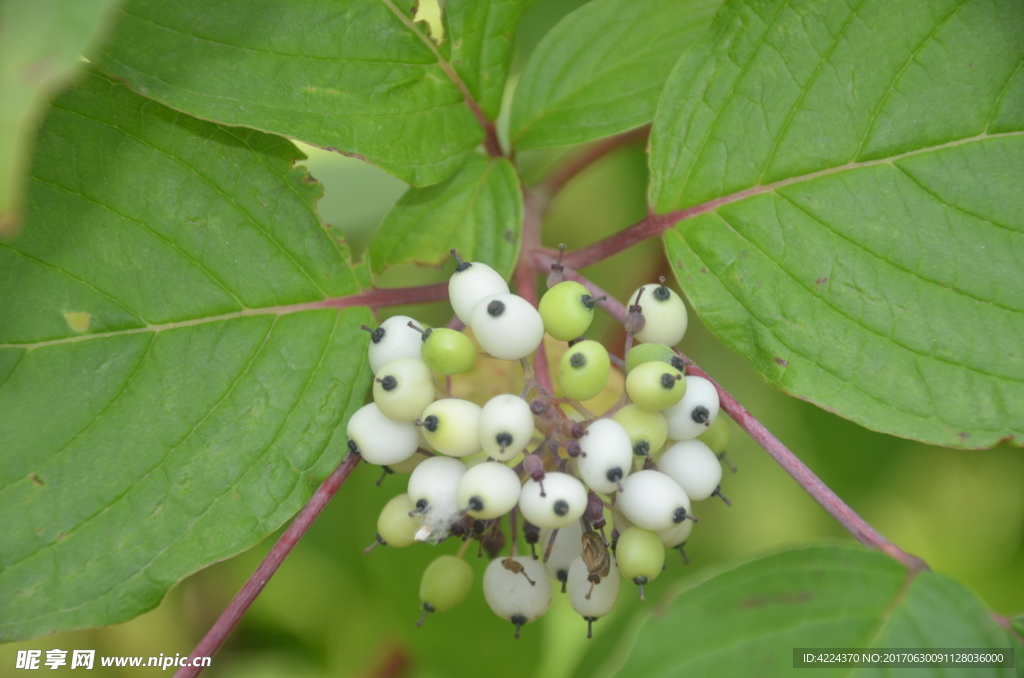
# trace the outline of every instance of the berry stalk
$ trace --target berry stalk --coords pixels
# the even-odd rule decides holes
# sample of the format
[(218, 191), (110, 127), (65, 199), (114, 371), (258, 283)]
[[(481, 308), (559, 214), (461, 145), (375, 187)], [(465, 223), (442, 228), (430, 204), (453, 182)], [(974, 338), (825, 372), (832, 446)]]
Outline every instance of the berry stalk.
[[(266, 556), (218, 619), (191, 653), (189, 658), (212, 656), (220, 648), (244, 614), (297, 543), (302, 537), (361, 460), (359, 455), (349, 454), (323, 482)], [(189, 666), (178, 669), (173, 678), (190, 678), (202, 672), (202, 667)]]

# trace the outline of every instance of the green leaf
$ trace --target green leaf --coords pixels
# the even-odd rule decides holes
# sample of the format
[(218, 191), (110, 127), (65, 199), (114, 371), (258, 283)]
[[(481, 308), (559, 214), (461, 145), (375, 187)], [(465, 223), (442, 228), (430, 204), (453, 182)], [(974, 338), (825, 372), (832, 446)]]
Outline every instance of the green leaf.
[(489, 119), (495, 120), (500, 109), (520, 19), (534, 0), (447, 0), (443, 4), (444, 40), (439, 49), (453, 67)]
[(430, 187), (409, 189), (385, 217), (370, 246), (370, 259), (373, 270), (379, 273), (392, 264), (413, 262), (426, 265), (437, 264), (449, 257), (449, 251), (453, 246), (464, 259), (486, 263), (508, 278), (518, 258), (523, 212), (523, 198), (515, 168), (506, 158), (488, 158), (476, 156), (454, 176), (439, 184)]
[(566, 16), (542, 40), (530, 58), (515, 91), (511, 112), (510, 135), (512, 145), (518, 149), (548, 148), (583, 142), (623, 132), (651, 121), (662, 88), (672, 68), (683, 52), (703, 35), (721, 0), (594, 0)]
[(27, 198), (26, 229), (12, 244), (0, 244), (0, 448), (0, 545), (0, 641), (123, 621), (155, 606), (171, 586), (191, 572), (254, 545), (295, 513), (347, 451), (343, 422), (361, 403), (369, 382), (361, 323), (373, 321), (365, 307), (338, 312), (338, 296), (358, 292), (345, 247), (330, 240), (313, 211), (321, 188), (293, 164), (302, 155), (285, 140), (249, 130), (225, 128), (178, 113), (91, 72), (50, 107), (37, 142)]
[(452, 68), (440, 58), (432, 42), (413, 25), (408, 1), (399, 8), (389, 0), (314, 0), (298, 3), (287, 0), (259, 0), (245, 4), (244, 11), (234, 2), (130, 0), (124, 8), (110, 38), (93, 58), (102, 70), (125, 81), (138, 92), (196, 116), (232, 125), (242, 125), (287, 136), (365, 159), (411, 184), (424, 185), (438, 182), (456, 171), (484, 136), (458, 85), (445, 73)]
[(1011, 620), (1011, 622), (1014, 630), (1018, 633), (1024, 636), (1024, 615), (1021, 615)]
[(858, 2), (779, 1), (727, 5), (700, 47), (683, 56), (666, 86), (653, 127), (651, 145), (651, 200), (657, 211), (684, 220), (665, 236), (670, 261), (696, 310), (716, 335), (747, 359), (769, 383), (873, 429), (944, 446), (983, 448), (1024, 433), (1024, 278), (1019, 274), (1024, 257), (1024, 105), (1024, 5), (1013, 0), (938, 1), (913, 5), (874, 0)]
[[(755, 663), (758, 676), (792, 675), (794, 648), (1006, 648), (1007, 637), (975, 595), (953, 580), (933, 571), (913, 576), (887, 556), (855, 547), (817, 546), (788, 551), (751, 561), (682, 592), (666, 609), (646, 616), (626, 641), (633, 643), (619, 668), (617, 675), (668, 678), (676, 676), (749, 675)], [(972, 676), (1014, 676), (1013, 668), (977, 668)], [(889, 675), (877, 669), (860, 668), (855, 675)]]
[(80, 66), (80, 56), (88, 44), (105, 25), (115, 0), (35, 0), (28, 2), (6, 0), (0, 3), (0, 236), (13, 234), (18, 228), (22, 218), (23, 175), (26, 170), (31, 153), (31, 144), (46, 102)]

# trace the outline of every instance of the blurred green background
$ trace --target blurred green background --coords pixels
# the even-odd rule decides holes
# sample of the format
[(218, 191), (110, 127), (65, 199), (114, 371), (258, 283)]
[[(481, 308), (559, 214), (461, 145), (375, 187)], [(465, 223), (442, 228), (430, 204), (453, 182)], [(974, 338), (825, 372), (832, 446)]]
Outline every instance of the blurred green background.
[[(615, 613), (595, 624), (595, 639), (586, 640), (586, 625), (559, 595), (543, 620), (524, 628), (522, 640), (514, 641), (512, 627), (489, 612), (477, 584), (469, 599), (454, 610), (433, 617), (417, 630), (419, 578), (435, 555), (457, 551), (457, 543), (361, 552), (374, 538), (376, 516), (386, 500), (405, 489), (403, 477), (391, 476), (378, 489), (376, 468), (359, 467), (265, 589), (204, 675), (249, 678), (350, 676), (471, 677), (486, 672), (491, 678), (588, 676), (614, 648), (620, 628), (643, 607), (625, 584)], [(875, 433), (765, 386), (745, 362), (720, 344), (691, 312), (691, 327), (681, 347), (738, 398), (829, 485), (886, 537), (972, 589), (994, 610), (1007, 616), (1024, 612), (1024, 454), (1008, 446), (979, 452), (945, 450)], [(732, 563), (792, 545), (850, 537), (734, 424), (730, 457), (741, 471), (724, 477), (723, 490), (735, 504), (730, 509), (714, 499), (695, 505), (701, 520), (686, 548), (693, 562), (687, 567), (670, 551), (666, 573), (648, 589), (648, 610), (672, 588), (708, 577)], [(187, 655), (277, 539), (275, 534), (253, 550), (203, 570), (176, 586), (158, 608), (123, 625), (57, 635), (0, 647), (0, 677), (25, 675), (13, 668), (18, 649), (96, 649), (98, 655)], [(634, 143), (609, 155), (577, 177), (556, 199), (544, 223), (545, 245), (579, 247), (630, 225), (645, 214), (646, 161), (642, 146)], [(345, 232), (355, 252), (362, 252), (384, 214), (406, 188), (401, 182), (357, 160), (306, 147), (306, 167), (326, 188), (319, 207), (323, 220)], [(583, 272), (619, 299), (668, 271), (660, 243), (651, 240)], [(530, 51), (553, 24), (581, 3), (577, 0), (547, 0), (534, 6), (523, 20), (510, 90)], [(405, 267), (389, 270), (375, 282), (384, 287), (446, 280), (451, 264), (442, 269)], [(520, 154), (517, 161), (525, 181), (533, 184), (574, 149)], [(446, 323), (452, 312), (445, 304), (389, 310), (407, 313), (434, 325)], [(609, 346), (620, 346), (621, 336), (605, 317), (590, 332)], [(94, 675), (150, 675), (154, 669), (97, 669)], [(480, 575), (486, 559), (468, 558)]]

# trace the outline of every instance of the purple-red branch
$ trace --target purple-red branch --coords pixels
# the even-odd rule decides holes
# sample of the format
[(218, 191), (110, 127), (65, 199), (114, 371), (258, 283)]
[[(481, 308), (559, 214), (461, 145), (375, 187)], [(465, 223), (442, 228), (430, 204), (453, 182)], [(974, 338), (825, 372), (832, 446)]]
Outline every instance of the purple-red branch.
[[(327, 479), (323, 482), (218, 619), (189, 656), (191, 661), (197, 657), (210, 657), (217, 651), (287, 556), (319, 515), (328, 502), (349, 476), (361, 459), (359, 455), (349, 454)], [(174, 678), (190, 678), (202, 672), (202, 667), (182, 667), (174, 674)]]

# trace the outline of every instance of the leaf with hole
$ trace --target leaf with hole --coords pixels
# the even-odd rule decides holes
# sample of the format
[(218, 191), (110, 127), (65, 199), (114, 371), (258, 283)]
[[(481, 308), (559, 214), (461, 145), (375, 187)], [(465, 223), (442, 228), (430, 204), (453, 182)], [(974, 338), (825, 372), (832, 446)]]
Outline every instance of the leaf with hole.
[(291, 2), (287, 0), (262, 0), (247, 4), (243, 12), (235, 3), (183, 0), (170, 4), (156, 0), (128, 0), (108, 40), (91, 58), (105, 72), (126, 82), (138, 92), (200, 118), (272, 132), (361, 157), (415, 186), (436, 183), (456, 171), (485, 136), (452, 75), (454, 71), (413, 19), (411, 1), (373, 0)]
[(663, 93), (652, 130), (650, 195), (655, 209), (682, 220), (664, 235), (670, 261), (694, 307), (716, 335), (749, 360), (769, 383), (873, 429), (936, 444), (980, 449), (1024, 434), (1024, 278), (1018, 274), (1024, 258), (1024, 106), (1024, 5), (1012, 0), (946, 0), (912, 6), (878, 0), (855, 3), (780, 0), (762, 3), (729, 2), (700, 46), (681, 58)]
[(507, 279), (518, 259), (523, 215), (523, 198), (515, 168), (506, 158), (488, 158), (477, 155), (452, 177), (437, 185), (421, 188), (410, 188), (384, 218), (371, 243), (369, 257), (374, 271), (379, 273), (392, 264), (412, 262), (429, 265), (437, 264), (450, 257), (449, 250), (454, 247), (465, 260), (485, 262)]
[(366, 361), (367, 334), (358, 327), (373, 320), (365, 307), (341, 311), (339, 297), (359, 292), (346, 248), (330, 238), (313, 211), (322, 189), (292, 164), (301, 156), (289, 142), (266, 134), (202, 122), (143, 98), (103, 76), (91, 72), (49, 108), (37, 142), (27, 194), (26, 229), (0, 251), (0, 410), (5, 414), (0, 433), (0, 515), (0, 640), (10, 640), (123, 621), (156, 606), (168, 589), (187, 574), (254, 545), (294, 514), (347, 452), (344, 421), (362, 402), (370, 377)]
[[(645, 612), (606, 665), (603, 675), (677, 677), (697, 675), (750, 675), (752, 662), (756, 662), (759, 676), (790, 676), (794, 669), (794, 648), (911, 648), (922, 651), (944, 648), (976, 648), (980, 651), (1007, 648), (1007, 636), (974, 594), (948, 577), (934, 572), (910, 573), (886, 555), (850, 546), (816, 546), (791, 550), (748, 562), (685, 590), (656, 614)], [(1013, 668), (974, 668), (971, 675), (1012, 678)], [(885, 675), (885, 669), (859, 668), (856, 675)]]
[(623, 132), (651, 121), (660, 92), (673, 66), (683, 52), (703, 35), (721, 0), (593, 0), (569, 14), (544, 37), (532, 55), (517, 85), (511, 109), (510, 140), (516, 149), (548, 148), (579, 143)]
[(22, 176), (26, 170), (31, 152), (31, 140), (38, 126), (45, 103), (81, 65), (80, 56), (86, 46), (108, 23), (111, 8), (119, 4), (114, 0), (38, 0), (31, 2), (0, 2), (0, 29), (4, 38), (0, 41), (0, 171), (0, 236), (13, 234), (19, 227), (22, 217)]

